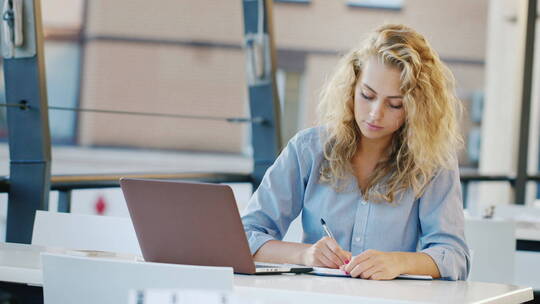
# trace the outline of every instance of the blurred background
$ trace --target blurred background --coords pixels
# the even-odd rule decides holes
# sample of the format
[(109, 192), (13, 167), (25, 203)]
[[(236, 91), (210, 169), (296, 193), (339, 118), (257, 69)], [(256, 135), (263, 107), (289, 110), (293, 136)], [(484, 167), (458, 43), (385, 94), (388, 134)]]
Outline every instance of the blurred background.
[[(45, 38), (46, 78), (50, 106), (232, 117), (249, 116), (249, 105), (247, 101), (242, 5), (241, 1), (183, 1), (163, 0), (156, 3), (139, 0), (122, 1), (48, 0), (42, 3)], [(464, 173), (511, 175), (516, 172), (520, 101), (521, 57), (519, 19), (520, 2), (505, 0), (451, 1), (383, 0), (275, 0), (273, 7), (274, 38), (277, 55), (276, 77), (282, 112), (282, 139), (284, 143), (299, 130), (315, 125), (318, 93), (325, 79), (330, 74), (340, 55), (358, 44), (368, 32), (383, 23), (404, 23), (423, 33), (455, 75), (458, 95), (467, 110), (461, 123), (466, 146), (460, 153), (460, 166)], [(249, 125), (209, 121), (50, 110), (49, 115), (53, 146), (52, 173), (57, 174), (202, 171), (250, 172), (252, 164)], [(504, 182), (469, 184), (466, 201), (473, 212), (481, 212), (486, 205), (508, 203), (513, 199), (510, 183)], [(538, 118), (539, 114), (536, 84), (533, 91), (528, 166), (531, 172), (538, 173)], [(9, 168), (5, 108), (0, 108), (0, 175), (9, 175)], [(93, 189), (86, 200), (75, 203), (74, 208), (84, 207), (90, 213), (93, 205), (108, 195)], [(525, 204), (535, 204), (537, 196), (536, 183), (530, 182)], [(112, 206), (115, 198), (105, 200)]]
[[(157, 3), (137, 0), (123, 1), (46, 0), (42, 2), (45, 38), (46, 78), (50, 106), (232, 117), (245, 117), (249, 115), (246, 85), (242, 1), (185, 1), (163, 0)], [(277, 55), (276, 79), (282, 110), (282, 139), (284, 143), (299, 130), (315, 125), (319, 90), (341, 54), (360, 43), (367, 33), (386, 22), (407, 24), (426, 36), (456, 77), (458, 94), (468, 110), (462, 124), (467, 144), (459, 158), (464, 170), (476, 170), (493, 157), (491, 152), (481, 153), (482, 139), (489, 140), (491, 134), (485, 130), (486, 114), (484, 98), (489, 87), (498, 87), (501, 83), (488, 83), (487, 57), (503, 56), (507, 62), (497, 64), (493, 74), (518, 68), (517, 43), (508, 43), (509, 39), (516, 40), (516, 4), (512, 1), (420, 1), (278, 0), (273, 5), (274, 38)], [(174, 172), (187, 170), (248, 172), (252, 169), (249, 125), (209, 121), (50, 110), (49, 115), (53, 146), (52, 174), (77, 174), (157, 171)], [(497, 129), (490, 132), (497, 135), (487, 150), (496, 151), (500, 155), (493, 173), (508, 174), (513, 164), (510, 126), (505, 127), (496, 122)], [(0, 152), (3, 160), (0, 165), (0, 175), (9, 175), (7, 137), (4, 109), (0, 107)], [(84, 207), (90, 212), (93, 206), (104, 194), (92, 189), (86, 202), (78, 200), (72, 208)], [(515, 85), (506, 79), (504, 83), (506, 99), (519, 96), (511, 93)], [(487, 47), (491, 29), (502, 42), (490, 41), (493, 47)], [(504, 99), (507, 115), (514, 102)], [(508, 132), (508, 141), (499, 135)], [(111, 207), (115, 198), (106, 198)], [(507, 166), (500, 166), (499, 159), (503, 159)], [(472, 186), (469, 195), (476, 195)]]
[[(527, 156), (525, 160), (527, 175), (539, 176), (540, 106), (538, 72), (538, 60), (534, 60), (529, 125), (520, 126), (523, 82), (526, 1), (502, 0), (430, 0), (274, 0), (272, 6), (273, 37), (276, 51), (276, 80), (281, 112), (281, 140), (283, 145), (298, 131), (315, 125), (319, 90), (342, 54), (360, 43), (367, 34), (383, 23), (403, 23), (414, 28), (425, 36), (454, 74), (456, 81), (456, 92), (466, 108), (461, 124), (465, 145), (459, 156), (466, 211), (470, 216), (489, 216), (490, 206), (504, 207), (519, 204), (536, 210), (540, 208), (540, 192), (534, 179), (527, 182), (525, 199), (516, 202), (513, 187), (520, 158), (519, 134), (528, 134)], [(49, 106), (202, 116), (250, 117), (246, 80), (247, 74), (242, 1), (161, 0), (157, 1), (129, 0), (42, 0), (45, 41), (45, 62)], [(254, 169), (250, 124), (203, 120), (58, 110), (50, 109), (49, 115), (52, 143), (52, 175), (202, 172), (223, 172), (249, 174)], [(124, 200), (119, 188), (72, 190), (71, 213), (128, 216)], [(5, 108), (0, 107), (0, 176), (9, 176), (9, 154)], [(245, 206), (253, 190), (250, 183), (233, 183), (240, 210)], [(0, 192), (0, 239), (4, 237), (8, 194)], [(540, 213), (529, 213), (528, 222), (540, 232)], [(59, 193), (51, 191), (50, 209), (55, 210)], [(0, 83), (0, 102), (5, 103), (4, 79)]]

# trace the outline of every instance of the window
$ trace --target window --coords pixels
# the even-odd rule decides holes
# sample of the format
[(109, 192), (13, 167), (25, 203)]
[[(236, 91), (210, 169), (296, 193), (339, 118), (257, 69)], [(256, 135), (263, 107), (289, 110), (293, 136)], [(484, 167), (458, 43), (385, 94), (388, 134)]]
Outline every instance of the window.
[(291, 71), (287, 71), (280, 69), (278, 69), (276, 77), (280, 102), (281, 104), (281, 116), (282, 118), (281, 125), (282, 143), (284, 147), (290, 139), (297, 133), (301, 126), (300, 121), (302, 107), (301, 106), (302, 76), (302, 72)]
[[(49, 106), (56, 106), (73, 108), (77, 107), (78, 92), (79, 86), (79, 46), (78, 42), (66, 41), (57, 41), (51, 40), (45, 42), (45, 59), (47, 87), (48, 101)], [(70, 111), (58, 111), (52, 110), (48, 112), (52, 140), (55, 143), (74, 143), (75, 140), (76, 112)]]
[(349, 6), (354, 7), (373, 8), (378, 9), (401, 10), (403, 6), (403, 0), (351, 0), (346, 4)]
[(279, 3), (292, 3), (307, 4), (311, 2), (311, 0), (274, 0), (274, 2)]

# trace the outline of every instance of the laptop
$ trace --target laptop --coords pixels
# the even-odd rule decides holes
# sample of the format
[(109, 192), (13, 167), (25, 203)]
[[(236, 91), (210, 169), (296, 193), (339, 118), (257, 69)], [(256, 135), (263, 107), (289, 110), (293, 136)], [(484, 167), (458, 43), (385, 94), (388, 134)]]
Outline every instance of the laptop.
[(121, 178), (120, 183), (134, 227), (141, 251), (145, 261), (154, 262), (210, 266), (225, 266), (232, 267), (235, 273), (254, 274), (303, 273), (312, 271), (312, 268), (298, 265), (266, 264), (255, 265), (248, 244), (232, 189), (226, 185), (190, 182)]

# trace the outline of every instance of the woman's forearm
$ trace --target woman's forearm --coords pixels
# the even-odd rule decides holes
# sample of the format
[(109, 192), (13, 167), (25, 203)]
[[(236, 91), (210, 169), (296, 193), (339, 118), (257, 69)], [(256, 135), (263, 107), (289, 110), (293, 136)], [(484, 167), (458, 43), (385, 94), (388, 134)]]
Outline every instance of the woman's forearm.
[(304, 251), (310, 247), (310, 244), (306, 244), (271, 240), (261, 246), (254, 256), (254, 260), (259, 262), (276, 263), (299, 264), (305, 264), (303, 256)]
[[(272, 240), (265, 243), (254, 255), (254, 260), (260, 262), (274, 263), (301, 264), (305, 265), (306, 263), (305, 253), (312, 246), (309, 244), (305, 244)], [(405, 274), (429, 275), (435, 278), (440, 278), (440, 272), (434, 260), (427, 254), (419, 252), (392, 252), (398, 259), (400, 267), (400, 273)]]
[(314, 244), (307, 244), (288, 242), (273, 240), (267, 242), (255, 253), (254, 260), (261, 262), (297, 264), (322, 267), (337, 268), (349, 262), (351, 258), (351, 253), (342, 249), (334, 239), (329, 237), (324, 237)]
[(400, 264), (404, 267), (401, 269), (401, 273), (421, 275), (429, 275), (436, 279), (436, 278), (440, 278), (440, 273), (438, 268), (435, 262), (428, 254), (420, 252), (395, 252), (398, 256), (400, 260)]

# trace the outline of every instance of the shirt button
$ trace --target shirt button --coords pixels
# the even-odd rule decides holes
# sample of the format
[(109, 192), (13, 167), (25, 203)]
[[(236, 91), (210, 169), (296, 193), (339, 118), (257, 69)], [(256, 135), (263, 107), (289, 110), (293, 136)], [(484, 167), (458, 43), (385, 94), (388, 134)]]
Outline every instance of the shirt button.
[(361, 238), (360, 237), (356, 237), (355, 240), (356, 242), (360, 242), (361, 240)]

